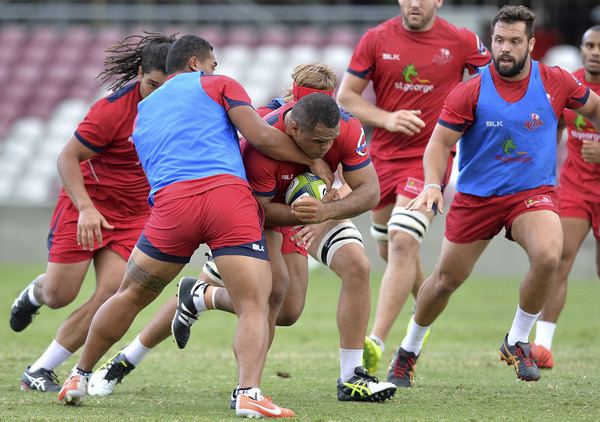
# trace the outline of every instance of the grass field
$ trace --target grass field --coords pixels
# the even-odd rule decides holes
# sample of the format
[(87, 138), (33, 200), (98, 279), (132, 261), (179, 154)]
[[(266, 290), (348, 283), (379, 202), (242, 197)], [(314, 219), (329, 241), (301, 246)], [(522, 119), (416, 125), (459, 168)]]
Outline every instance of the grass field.
[[(539, 383), (517, 382), (513, 369), (499, 363), (498, 348), (512, 320), (516, 304), (518, 280), (471, 280), (456, 293), (446, 311), (434, 326), (430, 339), (417, 366), (415, 388), (399, 390), (393, 400), (384, 404), (340, 403), (336, 400), (335, 385), (338, 374), (338, 343), (335, 314), (339, 284), (326, 270), (313, 273), (305, 312), (297, 325), (279, 330), (264, 373), (263, 390), (278, 402), (295, 410), (299, 421), (475, 421), (600, 420), (600, 312), (597, 304), (600, 297), (600, 283), (593, 281), (575, 281), (571, 284), (569, 300), (555, 340), (555, 369), (543, 373)], [(159, 346), (118, 388), (113, 396), (102, 399), (89, 398), (81, 408), (64, 407), (58, 404), (56, 395), (20, 391), (18, 380), (25, 367), (36, 359), (53, 337), (59, 324), (79, 302), (60, 311), (45, 309), (24, 333), (14, 333), (7, 327), (10, 305), (17, 294), (44, 266), (0, 266), (0, 304), (5, 321), (0, 323), (0, 421), (7, 421), (143, 421), (214, 421), (235, 419), (228, 407), (229, 394), (235, 383), (235, 367), (231, 349), (234, 317), (215, 312), (205, 314), (195, 326), (189, 346), (182, 352), (169, 340)], [(384, 356), (385, 366), (402, 337), (409, 312), (405, 308), (391, 337)], [(161, 302), (162, 298), (140, 316), (131, 331), (112, 349), (113, 353), (133, 338)], [(62, 381), (77, 359), (73, 358), (56, 371)], [(79, 297), (89, 294), (93, 284), (90, 278)], [(289, 372), (290, 378), (278, 378), (278, 371)], [(384, 370), (380, 369), (378, 376), (384, 377)], [(186, 273), (193, 274), (196, 269), (188, 269)]]

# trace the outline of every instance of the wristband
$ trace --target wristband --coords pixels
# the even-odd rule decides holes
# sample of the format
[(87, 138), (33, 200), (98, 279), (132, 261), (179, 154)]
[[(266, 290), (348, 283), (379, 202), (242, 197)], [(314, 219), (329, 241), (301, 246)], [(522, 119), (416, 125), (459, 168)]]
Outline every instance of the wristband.
[(430, 183), (432, 184), (427, 184), (423, 187), (423, 191), (424, 191), (429, 188), (434, 188), (440, 191), (442, 190), (441, 185), (437, 184), (436, 184)]

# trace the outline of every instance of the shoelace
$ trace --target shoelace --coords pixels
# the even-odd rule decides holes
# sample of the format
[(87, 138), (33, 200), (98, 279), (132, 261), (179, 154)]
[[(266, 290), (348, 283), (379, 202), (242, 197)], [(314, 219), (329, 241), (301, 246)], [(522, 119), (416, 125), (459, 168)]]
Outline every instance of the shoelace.
[(379, 383), (379, 382), (378, 378), (374, 376), (367, 373), (363, 373), (365, 374), (361, 374), (360, 377), (368, 382)]
[(521, 358), (521, 361), (528, 367), (533, 367), (534, 365), (534, 360), (530, 357), (525, 355), (525, 354), (522, 348), (516, 345), (515, 350), (515, 355)]
[(58, 384), (59, 382), (58, 378), (56, 374), (53, 370), (47, 370), (43, 369), (46, 374), (54, 383)]
[(406, 364), (401, 364), (401, 358), (402, 357), (398, 356), (395, 363), (394, 368), (394, 376), (397, 378), (404, 378), (408, 370), (409, 375), (415, 363), (415, 359), (411, 356), (407, 356), (404, 360)]

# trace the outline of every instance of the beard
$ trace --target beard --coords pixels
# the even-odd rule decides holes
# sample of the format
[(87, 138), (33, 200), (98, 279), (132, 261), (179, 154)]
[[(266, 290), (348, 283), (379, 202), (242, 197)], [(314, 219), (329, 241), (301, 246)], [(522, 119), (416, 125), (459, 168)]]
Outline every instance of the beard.
[(493, 59), (494, 67), (495, 69), (501, 76), (510, 78), (515, 76), (519, 74), (523, 69), (525, 65), (527, 60), (530, 58), (526, 55), (520, 60), (518, 60), (511, 58), (513, 61), (513, 66), (507, 69), (502, 69), (499, 62), (500, 56)]
[(600, 70), (591, 70), (586, 68), (587, 73), (588, 73), (593, 76), (600, 76)]

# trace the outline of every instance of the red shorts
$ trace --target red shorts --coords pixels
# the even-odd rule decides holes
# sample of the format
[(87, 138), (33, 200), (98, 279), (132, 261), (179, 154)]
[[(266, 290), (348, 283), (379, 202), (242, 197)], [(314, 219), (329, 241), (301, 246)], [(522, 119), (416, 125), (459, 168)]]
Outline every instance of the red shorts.
[[(424, 178), (423, 161), (422, 157), (416, 157), (388, 160), (382, 160), (372, 156), (371, 158), (378, 176), (381, 195), (379, 204), (372, 210), (377, 210), (396, 202), (396, 197), (399, 195), (409, 198), (415, 198), (423, 190), (424, 182)], [(447, 167), (442, 186), (444, 188), (450, 178), (454, 156), (452, 153), (449, 158)]]
[(558, 207), (556, 191), (554, 187), (548, 186), (542, 186), (537, 188), (509, 195), (502, 196), (482, 197), (457, 192), (452, 203), (446, 219), (445, 237), (450, 241), (456, 243), (469, 243), (481, 240), (489, 240), (499, 233), (502, 227), (506, 227), (506, 236), (509, 240), (513, 240), (511, 236), (511, 227), (516, 217), (530, 211), (550, 210), (558, 214)]
[(112, 230), (102, 229), (103, 245), (99, 246), (96, 242), (93, 251), (83, 249), (77, 242), (77, 226), (79, 215), (79, 211), (68, 197), (60, 196), (51, 219), (50, 228), (47, 240), (48, 248), (48, 262), (59, 263), (75, 263), (92, 259), (97, 251), (104, 248), (114, 251), (127, 261), (143, 228), (146, 215), (137, 222), (126, 228), (118, 227)]
[(600, 203), (589, 202), (582, 194), (568, 185), (563, 184), (558, 187), (558, 195), (560, 202), (560, 217), (579, 218), (590, 222), (593, 230), (594, 236), (596, 240), (600, 240)]
[(283, 238), (281, 248), (281, 253), (285, 255), (285, 254), (298, 253), (307, 258), (308, 254), (306, 248), (303, 247), (296, 244), (296, 243), (290, 239), (297, 232), (293, 230), (293, 226), (285, 226), (283, 227), (275, 227), (271, 229), (281, 234)]
[(207, 243), (214, 257), (222, 255), (245, 255), (268, 260), (268, 255), (262, 229), (262, 209), (253, 196), (249, 186), (241, 184), (226, 184), (195, 194), (181, 197), (175, 186), (176, 198), (169, 197), (169, 191), (160, 191), (156, 196), (151, 215), (136, 246), (149, 256), (162, 261), (181, 263), (187, 263), (194, 252), (201, 243)]

